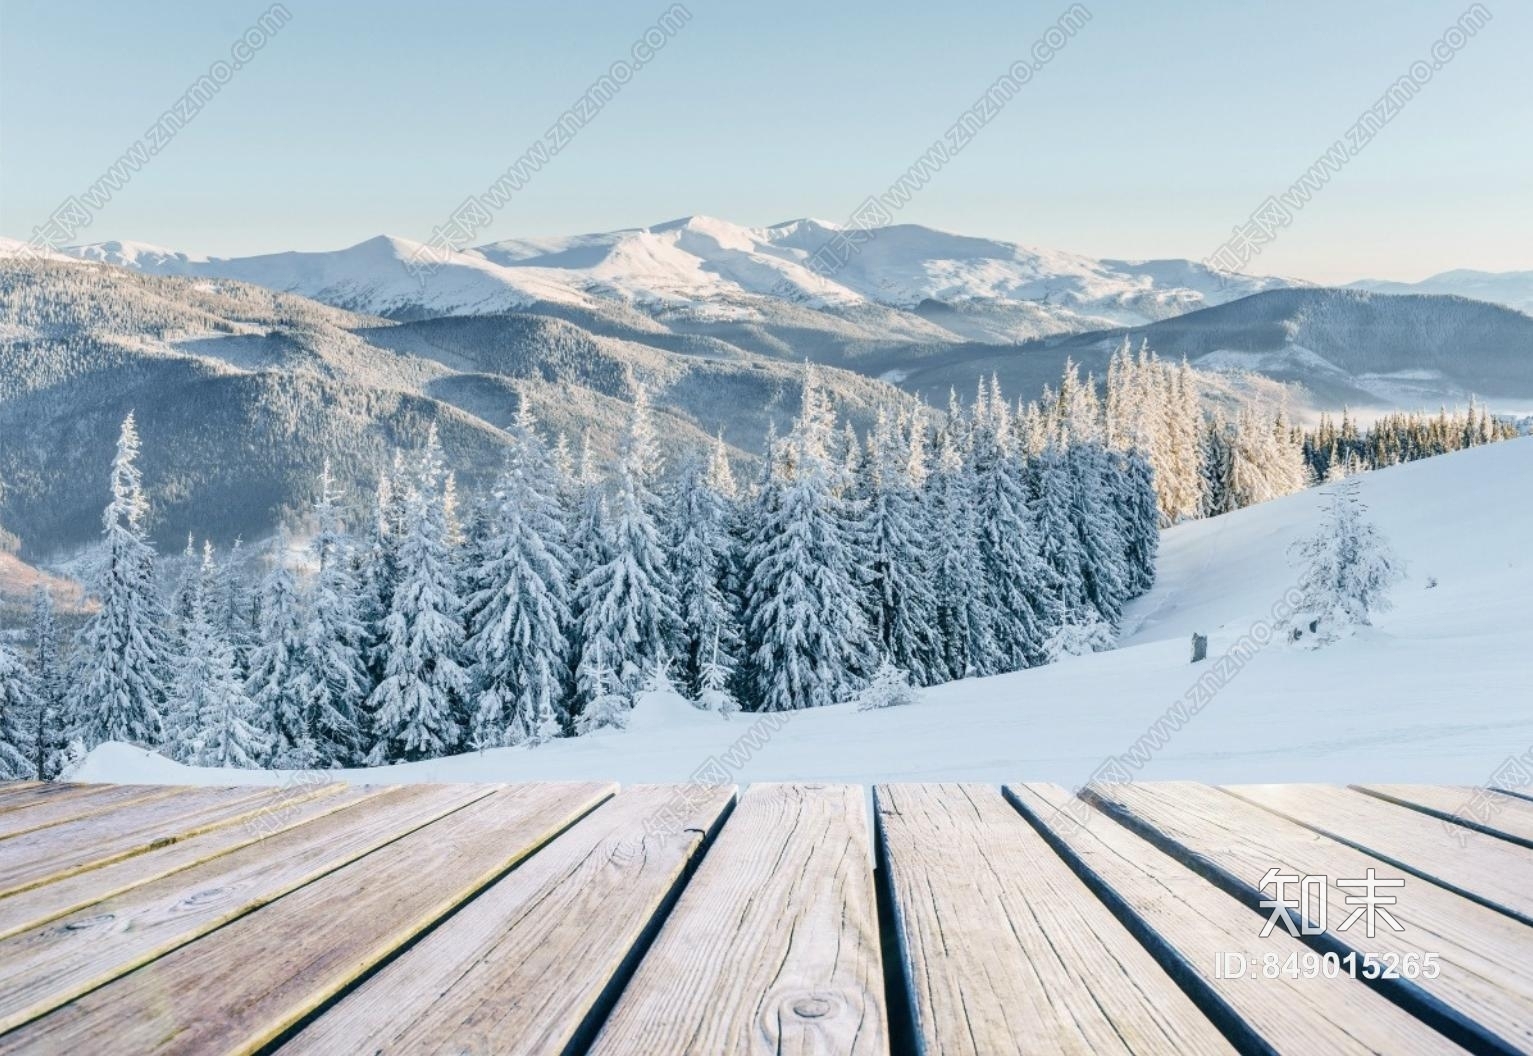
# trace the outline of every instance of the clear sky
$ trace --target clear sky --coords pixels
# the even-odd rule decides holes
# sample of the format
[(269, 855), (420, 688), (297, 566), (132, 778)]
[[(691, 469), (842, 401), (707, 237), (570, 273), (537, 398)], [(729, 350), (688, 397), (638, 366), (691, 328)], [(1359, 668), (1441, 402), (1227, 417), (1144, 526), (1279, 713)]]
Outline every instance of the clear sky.
[[(382, 232), (424, 239), (465, 196), (483, 190), (653, 23), (666, 3), (282, 0), (293, 16), (93, 218), (79, 240), (133, 239), (218, 255), (341, 247)], [(1282, 2), (1084, 0), (1093, 17), (900, 213), (898, 219), (1101, 257), (1205, 257), (1268, 196), (1287, 188), (1465, 12), (1459, 0), (1289, 0)], [(900, 175), (1064, 11), (1065, 3), (859, 0), (684, 0), (693, 17), (547, 165), (475, 241), (640, 226), (699, 212), (754, 226), (808, 215), (838, 222)], [(1492, 15), (1265, 249), (1249, 269), (1328, 282), (1370, 276), (1413, 280), (1446, 268), (1533, 269), (1533, 3), (1486, 0)], [(84, 189), (229, 49), (271, 0), (136, 3), (0, 0), (0, 233), (24, 239), (63, 199)]]

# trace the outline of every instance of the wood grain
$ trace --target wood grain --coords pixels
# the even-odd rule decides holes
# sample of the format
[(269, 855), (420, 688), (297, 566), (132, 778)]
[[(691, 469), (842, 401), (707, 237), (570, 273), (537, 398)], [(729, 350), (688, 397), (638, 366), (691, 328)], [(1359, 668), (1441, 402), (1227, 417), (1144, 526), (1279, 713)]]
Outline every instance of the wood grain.
[(594, 784), (512, 786), (498, 789), (261, 908), (0, 1038), (0, 1051), (252, 1053), (273, 1040), (610, 795), (614, 786)]
[(176, 795), (184, 790), (171, 786), (131, 785), (75, 785), (39, 798), (31, 797), (25, 805), (0, 814), (0, 841), (77, 819), (157, 798)]
[(1491, 839), (1461, 841), (1439, 821), (1411, 809), (1338, 786), (1307, 784), (1226, 786), (1229, 792), (1376, 857), (1520, 918), (1533, 927), (1533, 857), (1524, 849)]
[(936, 1056), (992, 1056), (996, 1054), (1231, 1053), (1231, 1046), (1166, 973), (992, 785), (880, 785), (874, 791), (883, 862), (888, 869), (903, 968), (921, 1051)]
[(744, 794), (702, 862), (590, 1050), (606, 1056), (639, 1054), (883, 1054), (889, 1050), (866, 810), (862, 791), (854, 785), (754, 785)]
[[(732, 787), (641, 786), (624, 790), (462, 909), (281, 1047), (283, 1055), (369, 1052), (376, 1054), (535, 1054), (564, 1052), (586, 1027), (606, 988), (616, 979), (632, 949), (682, 883), (684, 870), (735, 795)], [(681, 823), (658, 830), (650, 823), (674, 806), (682, 812)]]
[(35, 781), (9, 781), (0, 783), (0, 813), (25, 803), (51, 786), (47, 783)]
[(1434, 954), (1442, 970), (1437, 978), (1382, 983), (1411, 1006), (1413, 1014), (1444, 1017), (1449, 1025), (1494, 1051), (1533, 1051), (1533, 968), (1529, 928), (1520, 922), (1431, 883), (1409, 877), (1388, 912), (1405, 928), (1401, 933), (1380, 924), (1371, 938), (1360, 924), (1338, 931), (1349, 912), (1345, 898), (1356, 893), (1336, 882), (1363, 877), (1370, 867), (1383, 878), (1401, 875), (1388, 864), (1220, 790), (1186, 781), (1088, 786), (1084, 795), (1121, 815), (1167, 847), (1178, 858), (1210, 871), (1254, 906), (1259, 898), (1260, 879), (1273, 866), (1293, 875), (1324, 876), (1328, 881), (1330, 939), (1352, 952), (1402, 963), (1407, 955)]
[[(48, 882), (0, 899), (0, 939), (5, 939), (134, 888), (171, 875), (378, 794), (379, 789), (360, 786), (323, 786), (325, 793), (319, 796), (304, 795), (276, 803), (256, 817), (246, 817), (235, 824), (225, 825), (113, 863)], [(177, 883), (195, 884), (204, 874), (188, 874)]]
[(26, 1022), (262, 906), (454, 810), (494, 792), (495, 786), (401, 786), (380, 791), (347, 809), (99, 903), (0, 942), (0, 1031)]
[[(1072, 796), (1058, 785), (1028, 784), (1006, 787), (1010, 797), (1067, 849), (1179, 958), (1180, 963), (1262, 1041), (1278, 1052), (1336, 1056), (1368, 1056), (1378, 1053), (1418, 1056), (1465, 1051), (1354, 978), (1301, 973), (1265, 978), (1260, 967), (1269, 956), (1282, 966), (1292, 956), (1300, 966), (1318, 955), (1281, 927), (1261, 938), (1263, 918), (1168, 855), (1104, 816), (1089, 828), (1073, 824)], [(1249, 968), (1236, 978), (1232, 969), (1218, 970), (1236, 956)]]
[(1494, 789), (1459, 786), (1441, 786), (1398, 784), (1371, 784), (1351, 786), (1359, 791), (1424, 812), (1457, 826), (1449, 832), (1460, 845), (1466, 845), (1477, 831), (1533, 849), (1533, 803)]
[(246, 819), (293, 794), (309, 797), (326, 788), (332, 793), (339, 788), (332, 785), (290, 790), (246, 786), (233, 788), (189, 788), (170, 796), (157, 797), (12, 838), (4, 844), (5, 854), (0, 860), (0, 898), (57, 879), (132, 857), (201, 833)]

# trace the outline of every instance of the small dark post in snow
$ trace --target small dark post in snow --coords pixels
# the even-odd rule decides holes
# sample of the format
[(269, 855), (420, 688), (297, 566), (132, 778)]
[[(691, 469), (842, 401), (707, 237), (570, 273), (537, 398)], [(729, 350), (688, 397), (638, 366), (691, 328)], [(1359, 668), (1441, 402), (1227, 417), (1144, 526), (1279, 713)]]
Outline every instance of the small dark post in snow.
[(1206, 635), (1195, 633), (1192, 636), (1192, 663), (1196, 663), (1206, 659), (1207, 653), (1208, 639)]

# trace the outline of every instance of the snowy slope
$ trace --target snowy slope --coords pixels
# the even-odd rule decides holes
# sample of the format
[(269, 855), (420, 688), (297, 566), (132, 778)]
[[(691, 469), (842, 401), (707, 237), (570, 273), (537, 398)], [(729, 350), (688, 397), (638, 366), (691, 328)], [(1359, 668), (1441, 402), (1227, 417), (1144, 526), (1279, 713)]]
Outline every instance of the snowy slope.
[(647, 227), (565, 237), (506, 240), (453, 254), (421, 284), (403, 266), (418, 244), (386, 235), (334, 252), (275, 254), (242, 258), (208, 258), (137, 243), (107, 242), (71, 248), (76, 257), (166, 275), (234, 278), (376, 314), (484, 314), (509, 310), (538, 301), (580, 305), (594, 298), (659, 310), (708, 306), (748, 319), (750, 303), (763, 298), (820, 309), (851, 310), (872, 304), (913, 311), (926, 302), (965, 306), (960, 335), (978, 340), (1008, 340), (1117, 325), (1137, 325), (1290, 283), (1282, 280), (1220, 274), (1192, 261), (1108, 261), (907, 225), (882, 227), (831, 275), (822, 274), (809, 263), (840, 231), (837, 225), (805, 219), (759, 229), (697, 215)]
[[(1209, 705), (1136, 771), (1147, 779), (1187, 778), (1208, 781), (1405, 781), (1482, 784), (1509, 755), (1533, 748), (1533, 625), (1526, 617), (1533, 576), (1528, 534), (1533, 515), (1533, 439), (1523, 439), (1381, 471), (1362, 478), (1362, 496), (1390, 542), (1411, 567), (1392, 610), (1353, 638), (1315, 653), (1272, 644), (1236, 671)], [(1208, 632), (1214, 659), (1260, 622), (1294, 581), (1284, 550), (1314, 526), (1320, 496), (1311, 491), (1165, 532), (1159, 585), (1130, 608), (1120, 649), (1010, 675), (957, 682), (924, 691), (920, 704), (864, 714), (844, 705), (791, 715), (756, 748), (745, 742), (758, 718), (741, 715), (728, 722), (667, 698), (646, 700), (632, 728), (525, 749), (505, 749), (341, 775), (355, 781), (539, 780), (601, 778), (629, 781), (684, 781), (706, 764), (725, 760), (734, 780), (1050, 780), (1072, 785), (1086, 781), (1107, 756), (1124, 753), (1167, 708), (1220, 663), (1188, 664), (1190, 633)], [(125, 745), (105, 745), (87, 758), (76, 777), (90, 781), (282, 782), (284, 774), (188, 769)]]

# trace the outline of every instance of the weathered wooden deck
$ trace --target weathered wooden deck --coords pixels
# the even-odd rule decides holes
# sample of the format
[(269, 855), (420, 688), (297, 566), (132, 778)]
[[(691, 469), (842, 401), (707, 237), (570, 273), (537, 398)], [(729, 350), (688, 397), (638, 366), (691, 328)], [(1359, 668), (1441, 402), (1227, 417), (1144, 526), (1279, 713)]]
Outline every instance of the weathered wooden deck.
[[(1512, 793), (1441, 787), (1114, 785), (1088, 790), (1080, 800), (1054, 785), (889, 785), (874, 789), (871, 825), (862, 788), (830, 785), (640, 786), (595, 783), (364, 788), (313, 784), (282, 789), (0, 785), (0, 1053), (279, 1052), (288, 1053), (937, 1054), (1533, 1052), (1533, 802)], [(1263, 938), (1262, 877), (1272, 867), (1330, 885), (1328, 930), (1295, 938), (1279, 925)], [(1367, 871), (1405, 879), (1388, 911), (1404, 930), (1343, 925), (1348, 894), (1337, 882)], [(1402, 978), (1368, 980), (1308, 968), (1324, 953), (1400, 966)], [(1439, 972), (1404, 977), (1427, 953)]]

